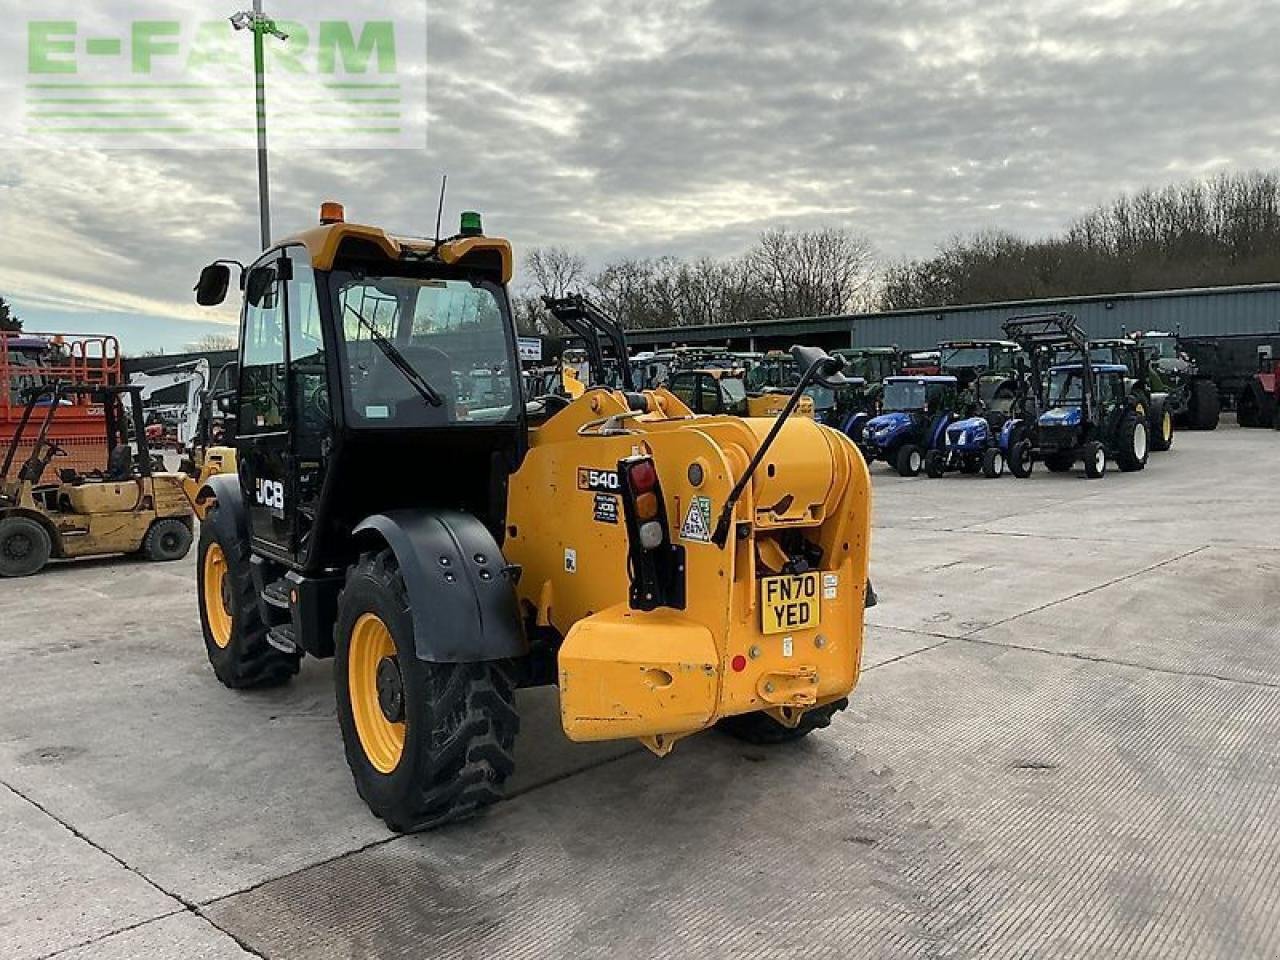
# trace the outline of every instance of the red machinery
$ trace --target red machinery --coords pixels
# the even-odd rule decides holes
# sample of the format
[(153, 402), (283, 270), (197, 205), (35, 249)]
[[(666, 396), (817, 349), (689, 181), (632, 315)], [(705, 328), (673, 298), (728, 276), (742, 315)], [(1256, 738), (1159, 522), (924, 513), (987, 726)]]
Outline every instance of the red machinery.
[[(108, 335), (80, 335), (28, 332), (0, 332), (0, 445), (6, 445), (13, 437), (24, 410), (27, 389), (56, 383), (112, 386), (123, 383), (122, 361), (118, 339)], [(62, 401), (50, 425), (49, 439), (68, 452), (67, 456), (55, 459), (50, 470), (72, 468), (83, 472), (103, 468), (109, 452), (105, 448), (102, 407), (91, 403), (88, 395), (72, 395)], [(19, 450), (17, 456), (24, 457), (26, 452)]]

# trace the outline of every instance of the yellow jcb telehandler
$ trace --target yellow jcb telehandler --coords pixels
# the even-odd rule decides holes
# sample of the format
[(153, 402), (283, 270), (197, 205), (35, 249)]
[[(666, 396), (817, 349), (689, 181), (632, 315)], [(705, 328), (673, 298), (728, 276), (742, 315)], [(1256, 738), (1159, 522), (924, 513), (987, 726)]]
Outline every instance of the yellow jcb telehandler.
[[(870, 491), (866, 466), (848, 438), (792, 413), (810, 382), (839, 380), (840, 361), (804, 347), (795, 351), (805, 376), (776, 418), (698, 416), (666, 389), (636, 392), (624, 363), (621, 389), (590, 387), (579, 397), (524, 398), (508, 291), (513, 256), (507, 241), (483, 235), (478, 214), (463, 214), (461, 233), (441, 241), (392, 236), (382, 229), (345, 222), (340, 206), (326, 203), (319, 226), (277, 243), (244, 270), (236, 472), (210, 478), (198, 495), (209, 508), (200, 532), (197, 583), (205, 648), (217, 677), (230, 688), (262, 687), (289, 681), (304, 655), (334, 659), (337, 709), (348, 762), (358, 790), (375, 814), (397, 831), (417, 830), (456, 819), (498, 799), (511, 770), (519, 720), (512, 695), (519, 686), (558, 684), (562, 727), (573, 741), (637, 738), (660, 756), (682, 738), (714, 726), (753, 743), (790, 742), (828, 724), (858, 680), (868, 579)], [(206, 267), (196, 291), (207, 306), (225, 300), (233, 271), (225, 260)], [(468, 370), (499, 371), (482, 407), (461, 394)]]

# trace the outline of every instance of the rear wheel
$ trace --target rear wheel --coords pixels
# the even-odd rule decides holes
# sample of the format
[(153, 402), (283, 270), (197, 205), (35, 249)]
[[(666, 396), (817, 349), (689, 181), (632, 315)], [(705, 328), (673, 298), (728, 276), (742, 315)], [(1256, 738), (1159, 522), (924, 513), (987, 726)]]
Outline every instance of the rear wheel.
[(1010, 471), (1015, 478), (1024, 479), (1031, 477), (1034, 469), (1034, 462), (1030, 440), (1020, 440), (1013, 445), (1010, 451), (1009, 462)]
[(202, 628), (208, 657), (216, 675), (223, 684), (234, 689), (273, 687), (286, 683), (299, 672), (302, 651), (285, 653), (268, 642), (268, 628), (261, 617), (250, 571), (248, 543), (240, 537), (230, 516), (215, 504), (207, 513), (201, 525), (198, 552), (197, 592)]
[(181, 518), (160, 518), (152, 524), (143, 540), (141, 551), (148, 560), (159, 562), (168, 562), (180, 560), (186, 556), (193, 542), (193, 535), (190, 527)]
[(1147, 425), (1146, 420), (1131, 412), (1120, 422), (1116, 444), (1116, 462), (1122, 472), (1136, 472), (1145, 468), (1149, 454)]
[(945, 472), (945, 456), (940, 450), (930, 450), (925, 457), (925, 471), (928, 477), (933, 478), (939, 478), (943, 476)]
[(716, 723), (716, 729), (744, 742), (759, 745), (772, 745), (793, 742), (806, 736), (815, 730), (828, 727), (833, 716), (847, 707), (848, 699), (842, 698), (829, 704), (811, 709), (804, 714), (795, 728), (788, 727), (780, 723), (767, 713), (758, 712), (726, 717)]
[(1237, 401), (1237, 421), (1239, 426), (1243, 428), (1257, 428), (1261, 426), (1261, 411), (1260, 390), (1256, 385), (1250, 384), (1245, 389)]
[(919, 475), (923, 466), (923, 454), (918, 446), (908, 443), (900, 447), (895, 457), (895, 469), (902, 477), (915, 477)]
[(1205, 379), (1197, 379), (1190, 384), (1189, 411), (1191, 422), (1198, 430), (1214, 430), (1219, 426), (1221, 402), (1217, 387), (1213, 381)]
[(350, 569), (339, 602), (336, 629), (335, 688), (346, 757), (360, 795), (374, 813), (393, 830), (410, 833), (467, 817), (502, 798), (502, 789), (514, 766), (513, 747), (520, 722), (514, 705), (513, 667), (506, 662), (440, 663), (423, 661), (416, 656), (412, 615), (400, 570), (390, 549), (365, 555)]
[(984, 452), (982, 460), (982, 472), (985, 477), (991, 479), (1003, 476), (1005, 465), (1004, 455), (997, 449), (991, 448)]
[(48, 561), (52, 550), (52, 541), (47, 531), (40, 523), (29, 517), (19, 516), (10, 516), (0, 519), (0, 576), (13, 578), (30, 576), (40, 571)]
[(1100, 443), (1093, 441), (1086, 444), (1084, 448), (1084, 462), (1086, 476), (1091, 479), (1099, 479), (1105, 475), (1107, 464), (1105, 449)]

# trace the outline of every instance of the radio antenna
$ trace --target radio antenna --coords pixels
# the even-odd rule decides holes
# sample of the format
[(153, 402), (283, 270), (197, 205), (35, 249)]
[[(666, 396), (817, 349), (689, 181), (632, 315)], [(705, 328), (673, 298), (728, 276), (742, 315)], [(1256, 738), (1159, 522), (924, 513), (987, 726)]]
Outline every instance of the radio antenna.
[(435, 234), (435, 244), (439, 246), (441, 239), (441, 230), (445, 197), (447, 186), (447, 172), (442, 177), (442, 183), (440, 189)]

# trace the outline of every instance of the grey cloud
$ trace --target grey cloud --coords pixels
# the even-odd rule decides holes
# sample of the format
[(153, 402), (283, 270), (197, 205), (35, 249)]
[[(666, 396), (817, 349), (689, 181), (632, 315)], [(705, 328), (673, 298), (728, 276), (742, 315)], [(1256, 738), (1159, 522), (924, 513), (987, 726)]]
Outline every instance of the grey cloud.
[[(1159, 2), (1058, 2), (764, 0), (526, 3), (481, 1), (431, 11), (427, 151), (273, 153), (275, 219), (279, 233), (312, 223), (320, 199), (343, 199), (353, 216), (417, 234), (431, 230), (440, 172), (450, 171), (450, 222), (463, 207), (485, 210), (488, 225), (520, 246), (553, 242), (579, 249), (596, 264), (618, 255), (732, 255), (766, 226), (844, 224), (869, 234), (886, 256), (926, 254), (949, 234), (994, 226), (1043, 235), (1119, 191), (1230, 167), (1272, 166), (1280, 138), (1271, 101), (1279, 84), (1280, 14), (1268, 0)], [(9, 237), (34, 231), (72, 240), (75, 255), (47, 267), (79, 280), (184, 307), (192, 276), (212, 255), (251, 255), (256, 237), (253, 155), (231, 151), (113, 154), (69, 152), (0, 157), (0, 226)], [(269, 4), (286, 17), (290, 3)]]

